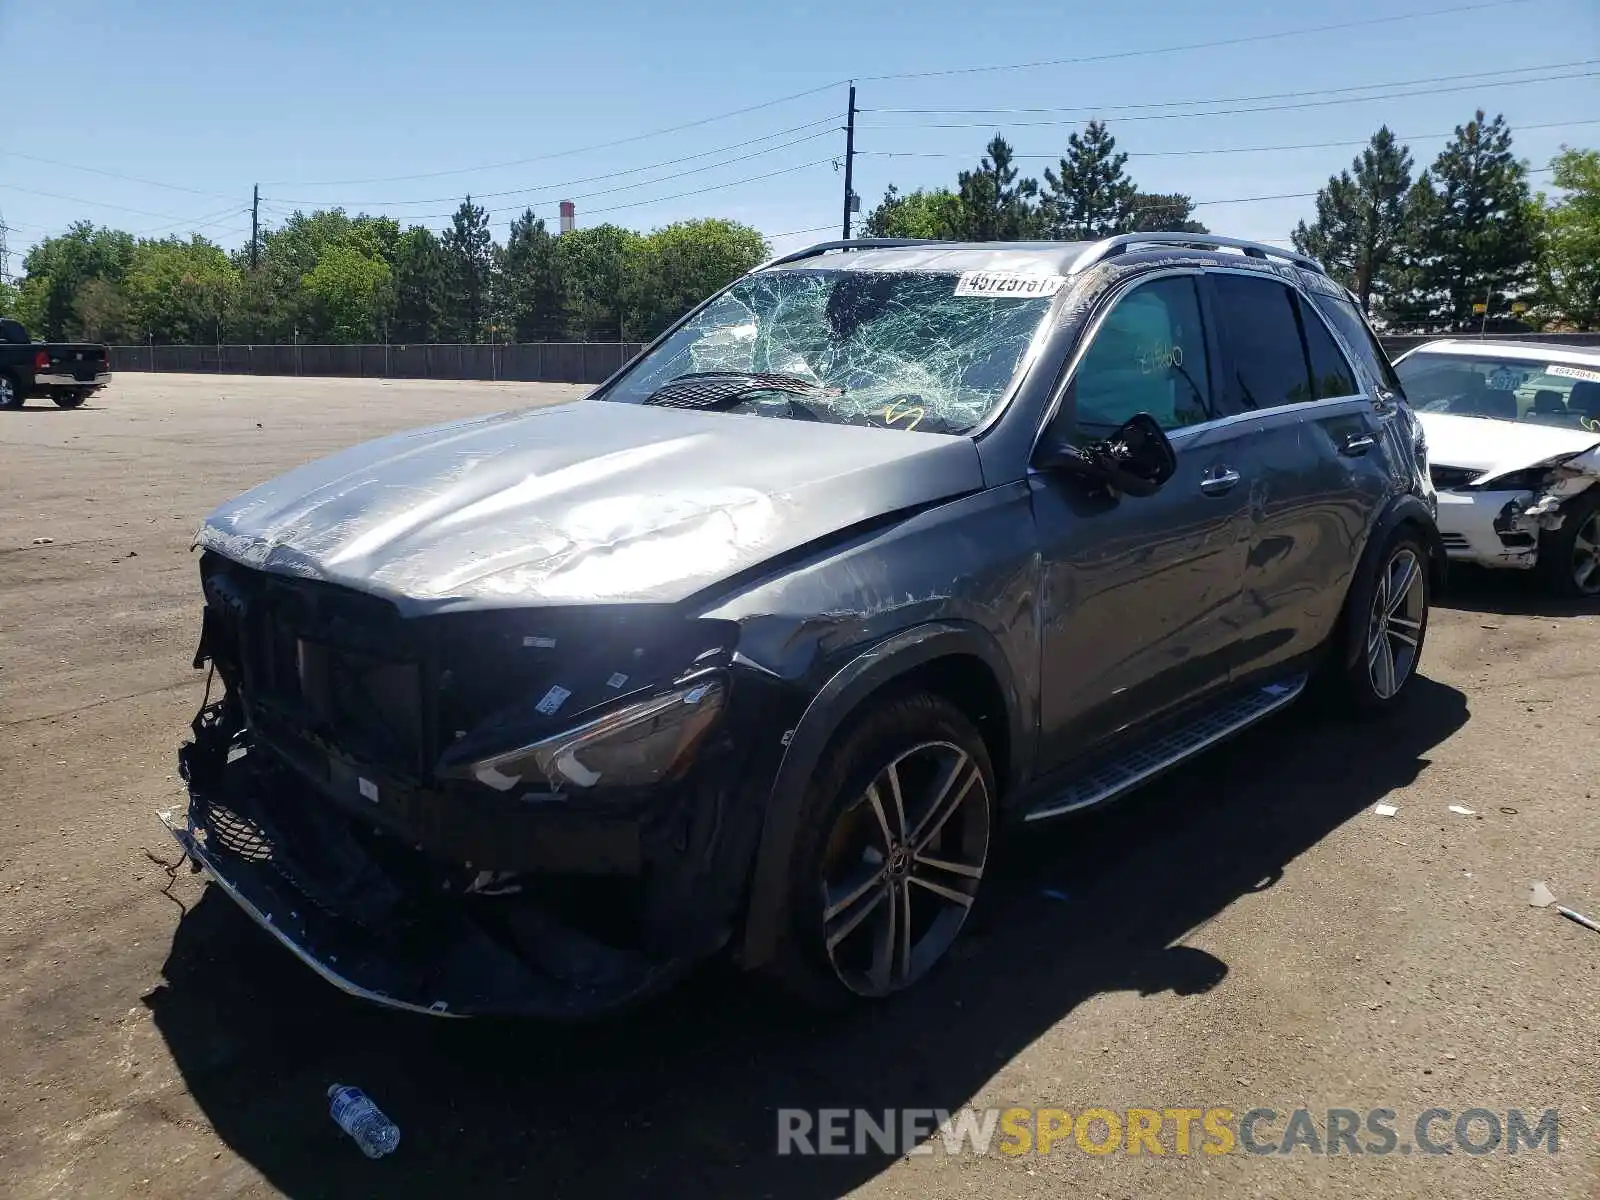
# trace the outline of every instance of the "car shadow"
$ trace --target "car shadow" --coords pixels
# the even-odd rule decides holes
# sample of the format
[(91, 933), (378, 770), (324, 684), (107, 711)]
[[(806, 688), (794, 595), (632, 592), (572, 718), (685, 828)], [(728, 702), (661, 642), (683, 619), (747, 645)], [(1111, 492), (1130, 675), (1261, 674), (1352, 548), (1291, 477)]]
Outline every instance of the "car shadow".
[(1432, 601), (1436, 606), (1469, 613), (1561, 617), (1600, 614), (1600, 597), (1585, 599), (1569, 599), (1551, 595), (1540, 577), (1532, 571), (1509, 569), (1495, 570), (1467, 564), (1451, 563), (1446, 585)]
[[(1006, 1063), (1086, 1001), (1108, 992), (1203, 994), (1224, 980), (1228, 964), (1180, 940), (1240, 897), (1276, 885), (1286, 865), (1334, 829), (1428, 768), (1428, 752), (1467, 721), (1465, 696), (1421, 677), (1401, 710), (1380, 725), (1333, 720), (1313, 705), (1298, 706), (1104, 811), (1003, 840), (978, 910), (948, 963), (904, 998), (866, 1010), (826, 1017), (803, 1013), (726, 966), (712, 966), (654, 1005), (625, 1017), (583, 1026), (442, 1021), (378, 1009), (338, 993), (277, 946), (213, 887), (179, 921), (161, 985), (144, 998), (193, 1098), (222, 1139), (286, 1195), (436, 1196), (469, 1187), (474, 1196), (633, 1195), (664, 1186), (674, 1193), (804, 1198), (838, 1196), (895, 1162), (887, 1155), (800, 1157), (777, 1155), (778, 1108), (957, 1109)], [(378, 1163), (364, 1159), (327, 1117), (325, 1092), (336, 1081), (366, 1089), (403, 1131), (399, 1151)]]

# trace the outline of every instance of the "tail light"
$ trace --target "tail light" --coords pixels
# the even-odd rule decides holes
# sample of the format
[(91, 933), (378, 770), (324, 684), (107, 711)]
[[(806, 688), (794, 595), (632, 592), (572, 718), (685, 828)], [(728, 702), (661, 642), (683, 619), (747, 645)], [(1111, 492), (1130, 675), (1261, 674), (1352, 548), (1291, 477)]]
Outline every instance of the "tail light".
[(48, 372), (51, 365), (51, 361), (48, 352), (41, 350), (36, 353), (34, 361), (34, 368), (35, 372)]

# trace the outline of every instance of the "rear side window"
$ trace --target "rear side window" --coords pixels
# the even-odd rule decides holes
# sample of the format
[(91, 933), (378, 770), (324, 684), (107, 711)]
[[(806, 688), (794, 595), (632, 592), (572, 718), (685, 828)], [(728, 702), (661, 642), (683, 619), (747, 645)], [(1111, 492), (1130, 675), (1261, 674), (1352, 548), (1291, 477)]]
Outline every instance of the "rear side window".
[(1315, 398), (1322, 399), (1353, 396), (1361, 393), (1348, 362), (1314, 309), (1301, 298), (1296, 298), (1310, 363)]
[(1300, 324), (1292, 290), (1273, 280), (1220, 272), (1212, 277), (1221, 313), (1219, 323), (1231, 363), (1227, 394), (1230, 411), (1248, 411), (1306, 402), (1313, 398), (1309, 369), (1301, 338)]
[(1345, 299), (1319, 294), (1315, 296), (1316, 305), (1338, 330), (1350, 349), (1388, 390), (1404, 397), (1403, 386), (1382, 347), (1354, 303)]
[(1077, 428), (1087, 436), (1099, 436), (1117, 427), (1139, 412), (1150, 413), (1164, 429), (1173, 429), (1211, 419), (1206, 343), (1194, 276), (1159, 278), (1139, 286), (1119, 300), (1100, 326), (1074, 376), (1073, 386)]

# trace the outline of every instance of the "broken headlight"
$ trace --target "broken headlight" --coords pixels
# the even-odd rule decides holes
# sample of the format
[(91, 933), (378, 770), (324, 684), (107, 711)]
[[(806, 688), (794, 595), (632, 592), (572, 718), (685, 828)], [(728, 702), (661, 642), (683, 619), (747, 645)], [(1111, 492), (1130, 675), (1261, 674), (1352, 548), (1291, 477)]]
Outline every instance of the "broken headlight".
[(545, 781), (554, 792), (595, 787), (642, 788), (679, 778), (688, 770), (699, 747), (723, 709), (727, 689), (720, 679), (709, 679), (625, 706), (577, 727), (462, 768), (462, 773), (498, 790), (508, 790), (527, 779)]

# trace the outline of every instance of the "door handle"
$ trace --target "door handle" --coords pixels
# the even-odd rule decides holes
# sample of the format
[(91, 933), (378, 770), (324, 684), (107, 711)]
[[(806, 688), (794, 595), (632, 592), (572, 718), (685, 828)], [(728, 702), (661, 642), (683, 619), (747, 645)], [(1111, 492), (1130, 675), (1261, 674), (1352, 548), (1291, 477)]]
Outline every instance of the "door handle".
[(1347, 456), (1360, 456), (1365, 454), (1375, 446), (1376, 442), (1374, 437), (1370, 434), (1361, 433), (1348, 436), (1340, 446), (1340, 453)]
[(1240, 473), (1228, 467), (1219, 466), (1201, 480), (1200, 489), (1203, 494), (1210, 496), (1223, 495), (1232, 489), (1241, 479)]

